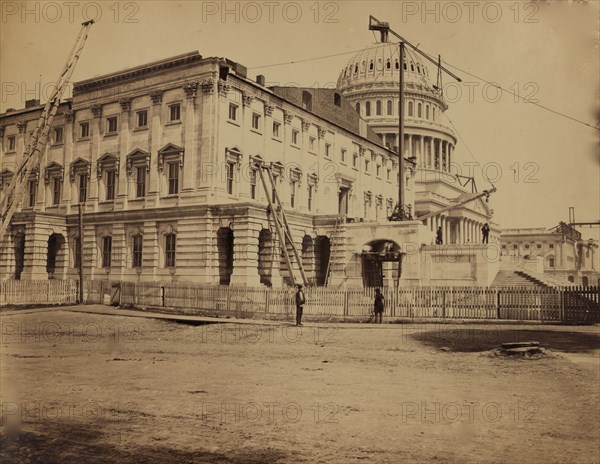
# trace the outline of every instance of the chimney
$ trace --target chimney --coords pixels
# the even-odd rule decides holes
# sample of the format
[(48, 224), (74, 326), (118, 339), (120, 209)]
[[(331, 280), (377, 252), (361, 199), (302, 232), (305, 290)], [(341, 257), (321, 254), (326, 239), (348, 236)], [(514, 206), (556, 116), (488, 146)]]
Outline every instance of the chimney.
[(31, 108), (39, 105), (40, 104), (40, 100), (36, 99), (25, 100), (25, 108)]
[(265, 76), (263, 75), (257, 75), (256, 77), (256, 81), (260, 86), (264, 87), (265, 85)]

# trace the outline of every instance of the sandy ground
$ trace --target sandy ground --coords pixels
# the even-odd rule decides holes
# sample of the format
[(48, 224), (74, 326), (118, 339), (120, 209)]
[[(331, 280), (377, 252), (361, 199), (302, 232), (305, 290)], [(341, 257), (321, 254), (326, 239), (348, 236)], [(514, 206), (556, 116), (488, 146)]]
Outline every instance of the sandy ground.
[[(419, 463), (600, 463), (600, 351), (598, 327), (463, 325), (411, 325), (307, 324), (299, 330), (291, 325), (206, 324), (69, 312), (62, 310), (1, 315), (2, 462), (69, 463)], [(551, 352), (539, 359), (517, 359), (495, 356), (488, 352), (503, 341), (537, 339)]]

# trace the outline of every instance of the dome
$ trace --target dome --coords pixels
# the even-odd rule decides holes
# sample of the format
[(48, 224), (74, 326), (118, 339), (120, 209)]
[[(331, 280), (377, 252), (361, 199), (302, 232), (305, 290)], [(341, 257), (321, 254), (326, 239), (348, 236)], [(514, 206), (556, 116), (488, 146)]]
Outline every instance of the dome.
[[(338, 78), (337, 87), (339, 91), (343, 92), (355, 86), (377, 83), (378, 87), (390, 85), (397, 88), (399, 80), (399, 45), (395, 43), (375, 43), (370, 47), (356, 53), (342, 70)], [(406, 48), (404, 68), (405, 72), (404, 77), (407, 84), (411, 83), (426, 88), (431, 88), (428, 69), (415, 53)]]

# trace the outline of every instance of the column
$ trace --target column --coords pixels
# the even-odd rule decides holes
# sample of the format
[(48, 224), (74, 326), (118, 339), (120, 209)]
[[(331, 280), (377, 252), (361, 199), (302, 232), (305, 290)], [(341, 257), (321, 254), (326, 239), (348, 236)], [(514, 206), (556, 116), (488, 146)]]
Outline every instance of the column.
[(130, 135), (130, 118), (131, 98), (124, 98), (119, 101), (121, 108), (120, 122), (119, 145), (120, 156), (119, 163), (119, 175), (115, 206), (119, 206), (123, 209), (127, 209), (128, 190), (129, 182), (132, 182), (132, 188), (134, 188), (135, 173), (131, 173), (130, 177), (128, 177), (127, 168), (127, 156), (131, 150), (129, 143)]
[(195, 145), (195, 137), (196, 95), (198, 82), (186, 84), (183, 88), (186, 96), (184, 106), (184, 146), (183, 175), (181, 190), (182, 193), (191, 193), (194, 189), (193, 181), (196, 170), (196, 165), (198, 161), (196, 158), (197, 152)]
[(25, 244), (23, 270), (21, 275), (21, 279), (26, 280), (45, 280), (49, 277), (46, 270), (47, 258), (47, 242), (49, 238), (49, 234), (46, 228), (42, 228), (39, 224), (32, 222), (27, 224), (25, 231)]
[(150, 159), (150, 171), (148, 177), (148, 191), (146, 197), (146, 207), (154, 207), (158, 206), (160, 193), (160, 176), (164, 173), (159, 173), (158, 168), (158, 151), (161, 147), (160, 145), (161, 123), (162, 91), (157, 91), (150, 94), (152, 101), (152, 106), (150, 110), (150, 127), (149, 131)]
[(449, 244), (451, 243), (450, 236), (450, 220), (448, 216), (444, 216), (444, 242), (445, 244)]
[(72, 205), (77, 202), (72, 200), (72, 191), (73, 193), (72, 185), (70, 181), (70, 166), (73, 160), (74, 153), (73, 146), (73, 126), (74, 112), (66, 110), (64, 114), (65, 123), (63, 132), (64, 142), (64, 151), (65, 155), (64, 162), (64, 169), (61, 196), (62, 194), (62, 200), (67, 205), (66, 212), (67, 214), (71, 214)]
[(432, 169), (434, 165), (434, 152), (435, 154), (434, 138), (430, 136), (429, 143), (428, 164), (428, 169)]
[(424, 168), (426, 165), (426, 156), (424, 148), (425, 148), (424, 141), (424, 136), (419, 136), (419, 153), (420, 151), (419, 158), (420, 168)]
[(451, 164), (452, 160), (451, 155), (452, 157), (452, 152), (453, 148), (452, 144), (449, 144), (448, 147), (447, 164), (448, 162), (448, 171), (450, 171)]
[(115, 222), (112, 229), (112, 243), (113, 255), (111, 259), (111, 266), (110, 279), (123, 280), (124, 272), (127, 266), (127, 259), (128, 249), (126, 241), (125, 225), (121, 222)]
[(90, 172), (89, 185), (90, 193), (87, 201), (93, 203), (92, 209), (96, 211), (98, 206), (99, 198), (99, 181), (97, 173), (97, 164), (102, 126), (102, 104), (95, 104), (91, 106), (93, 117), (90, 130), (91, 131), (90, 146)]

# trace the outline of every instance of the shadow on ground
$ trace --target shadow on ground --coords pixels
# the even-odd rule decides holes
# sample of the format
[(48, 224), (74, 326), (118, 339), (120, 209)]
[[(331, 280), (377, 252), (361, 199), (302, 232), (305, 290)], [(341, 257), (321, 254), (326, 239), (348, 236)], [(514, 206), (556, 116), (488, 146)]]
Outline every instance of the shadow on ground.
[(117, 445), (102, 442), (104, 433), (96, 429), (83, 425), (59, 427), (60, 433), (45, 434), (27, 431), (22, 431), (18, 434), (7, 434), (3, 432), (0, 438), (0, 461), (4, 464), (12, 463), (17, 464), (33, 463), (38, 464), (101, 464), (132, 463), (141, 464), (176, 463), (185, 464), (189, 463), (222, 464), (258, 464), (279, 462), (286, 455), (276, 450), (241, 450), (234, 453), (226, 454), (204, 450), (190, 451), (170, 448), (166, 446), (153, 446)]
[(437, 348), (447, 348), (451, 351), (460, 352), (475, 352), (486, 351), (498, 348), (500, 344), (509, 342), (530, 341), (538, 341), (543, 348), (570, 353), (589, 353), (600, 348), (600, 336), (588, 333), (577, 333), (554, 331), (511, 329), (486, 330), (471, 328), (440, 328), (430, 331), (421, 331), (408, 335), (413, 339), (419, 341), (428, 346), (433, 346)]

